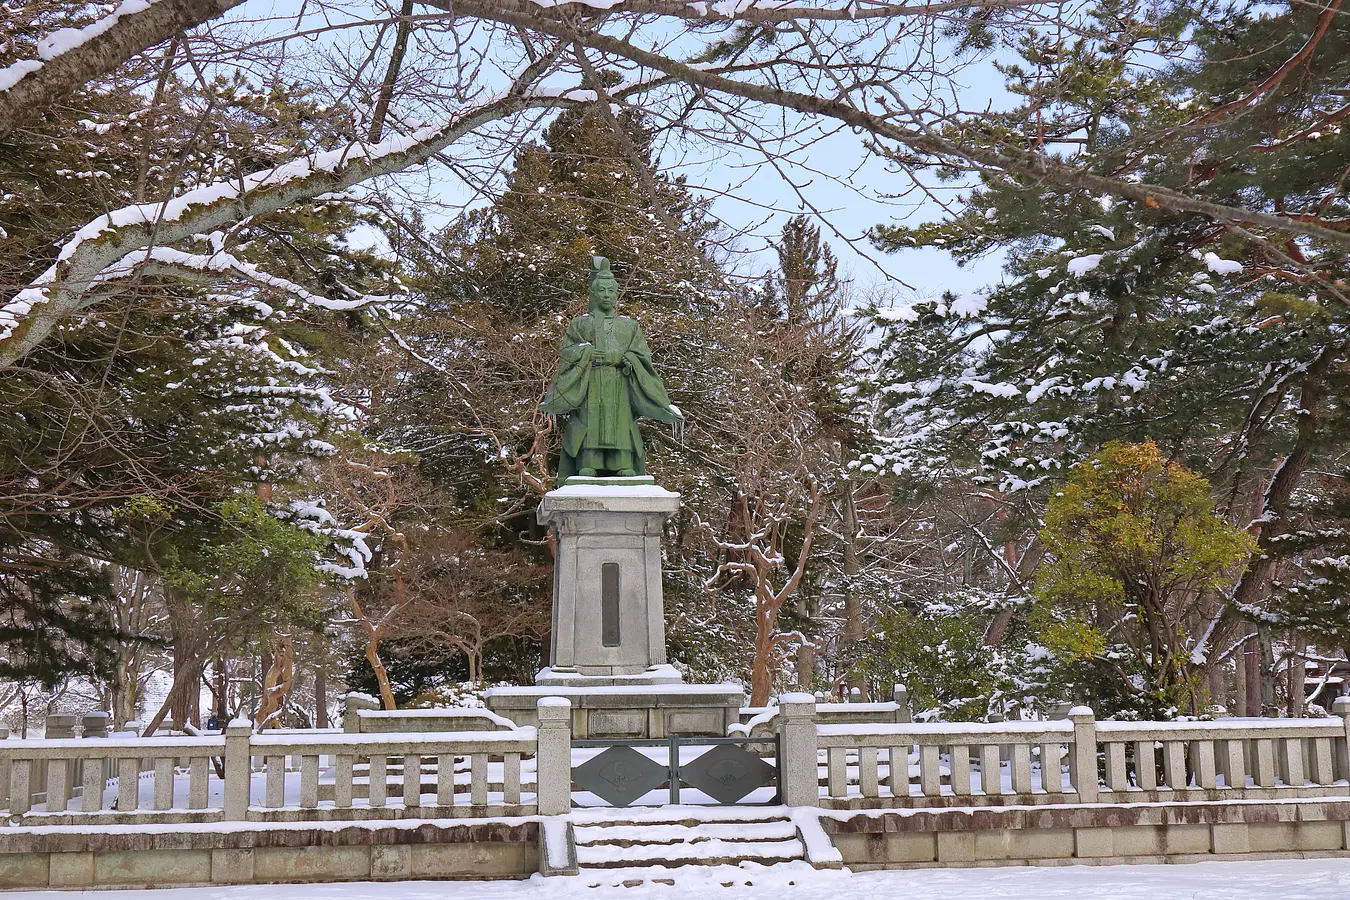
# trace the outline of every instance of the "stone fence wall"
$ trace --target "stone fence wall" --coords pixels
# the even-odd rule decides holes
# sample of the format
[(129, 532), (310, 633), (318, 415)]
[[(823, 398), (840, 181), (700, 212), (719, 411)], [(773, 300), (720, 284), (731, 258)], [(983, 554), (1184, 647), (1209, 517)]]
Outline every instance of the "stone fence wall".
[[(565, 823), (572, 808), (572, 708), (566, 699), (545, 696), (535, 708), (536, 728), (454, 714), (395, 716), (357, 708), (355, 731), (277, 730), (255, 734), (247, 721), (232, 722), (223, 735), (0, 740), (0, 888), (408, 878), (519, 877), (545, 869), (544, 822)], [(985, 723), (912, 723), (897, 709), (882, 709), (872, 722), (818, 706), (810, 695), (788, 694), (767, 720), (778, 735), (780, 797), (801, 829), (809, 821), (847, 866), (859, 867), (1091, 863), (1350, 854), (1350, 697), (1335, 702), (1335, 716), (1321, 719), (1223, 719), (1199, 722), (1098, 722), (1088, 707), (1073, 708), (1063, 719)], [(419, 731), (435, 722), (494, 729)]]
[[(18, 824), (253, 821), (290, 822), (470, 816), (556, 815), (571, 809), (571, 709), (563, 698), (542, 698), (535, 712), (540, 726), (518, 728), (490, 713), (395, 715), (353, 709), (357, 731), (253, 731), (246, 721), (236, 721), (221, 735), (0, 740), (0, 821)], [(867, 723), (818, 706), (810, 695), (788, 693), (765, 722), (782, 736), (778, 765), (782, 800), (786, 805), (844, 810), (1100, 803), (1262, 801), (1350, 797), (1350, 697), (1337, 700), (1333, 717), (1318, 719), (1224, 719), (1190, 722), (1098, 722), (1088, 707), (1073, 708), (1066, 719), (985, 723), (913, 723), (889, 708)], [(484, 730), (419, 730), (449, 721), (454, 728), (477, 727)]]
[(1075, 707), (1066, 719), (991, 723), (922, 723), (832, 724), (819, 722), (812, 697), (800, 694), (781, 697), (778, 722), (784, 736), (781, 766), (785, 801), (788, 805), (848, 809), (1183, 801), (1272, 800), (1347, 796), (1350, 792), (1350, 698), (1340, 698), (1333, 706), (1336, 716), (1319, 719), (1224, 719), (1188, 722), (1098, 722), (1088, 707)]
[[(220, 735), (0, 740), (0, 822), (29, 825), (60, 824), (201, 823), (224, 821), (333, 821), (364, 819), (534, 815), (535, 761), (538, 751), (537, 730), (532, 727), (486, 731), (344, 733), (329, 731), (271, 731), (255, 734), (248, 720), (236, 720)], [(328, 763), (322, 784), (320, 761)]]

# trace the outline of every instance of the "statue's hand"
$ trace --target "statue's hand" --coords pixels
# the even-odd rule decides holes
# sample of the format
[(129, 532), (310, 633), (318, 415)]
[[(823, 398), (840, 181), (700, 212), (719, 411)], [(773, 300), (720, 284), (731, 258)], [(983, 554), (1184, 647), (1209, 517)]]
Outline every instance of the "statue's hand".
[(631, 360), (626, 354), (618, 361), (618, 365), (621, 371), (625, 374), (631, 374), (633, 371), (633, 365)]

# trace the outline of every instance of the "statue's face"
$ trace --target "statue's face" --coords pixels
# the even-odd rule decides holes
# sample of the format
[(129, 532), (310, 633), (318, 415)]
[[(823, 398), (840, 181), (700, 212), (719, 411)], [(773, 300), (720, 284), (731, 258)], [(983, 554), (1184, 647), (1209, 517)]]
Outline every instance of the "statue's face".
[(608, 314), (614, 311), (618, 295), (618, 286), (611, 282), (601, 281), (594, 286), (594, 295), (597, 305), (604, 313)]

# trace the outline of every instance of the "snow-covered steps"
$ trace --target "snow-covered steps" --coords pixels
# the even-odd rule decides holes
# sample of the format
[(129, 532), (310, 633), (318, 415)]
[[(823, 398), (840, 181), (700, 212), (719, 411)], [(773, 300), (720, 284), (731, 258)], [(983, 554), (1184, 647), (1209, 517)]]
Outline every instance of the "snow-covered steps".
[(591, 888), (638, 887), (650, 884), (656, 885), (677, 886), (682, 890), (670, 896), (696, 896), (699, 888), (754, 886), (765, 887), (787, 887), (818, 882), (820, 878), (829, 876), (815, 870), (806, 862), (794, 861), (769, 866), (748, 862), (737, 865), (710, 865), (680, 868), (676, 870), (655, 866), (627, 868), (582, 869), (577, 878)]
[(669, 867), (692, 865), (736, 867), (751, 863), (763, 866), (805, 860), (805, 849), (793, 819), (783, 810), (764, 811), (744, 808), (663, 807), (637, 810), (577, 810), (573, 815), (577, 862), (583, 876), (588, 870)]

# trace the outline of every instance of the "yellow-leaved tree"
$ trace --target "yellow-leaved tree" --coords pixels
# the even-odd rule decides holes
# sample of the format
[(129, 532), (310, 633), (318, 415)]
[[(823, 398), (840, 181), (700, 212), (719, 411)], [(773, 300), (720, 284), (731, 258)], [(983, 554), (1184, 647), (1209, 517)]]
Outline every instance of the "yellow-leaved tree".
[(1130, 705), (1164, 716), (1201, 712), (1206, 700), (1203, 678), (1214, 661), (1211, 642), (1225, 614), (1224, 593), (1233, 584), (1254, 547), (1249, 534), (1214, 514), (1209, 482), (1179, 464), (1165, 459), (1155, 442), (1136, 443), (1111, 442), (1073, 470), (1065, 486), (1050, 499), (1041, 536), (1049, 555), (1037, 573), (1033, 622), (1046, 646), (1059, 656), (1089, 663), (1109, 690), (1119, 690), (1136, 701)]

